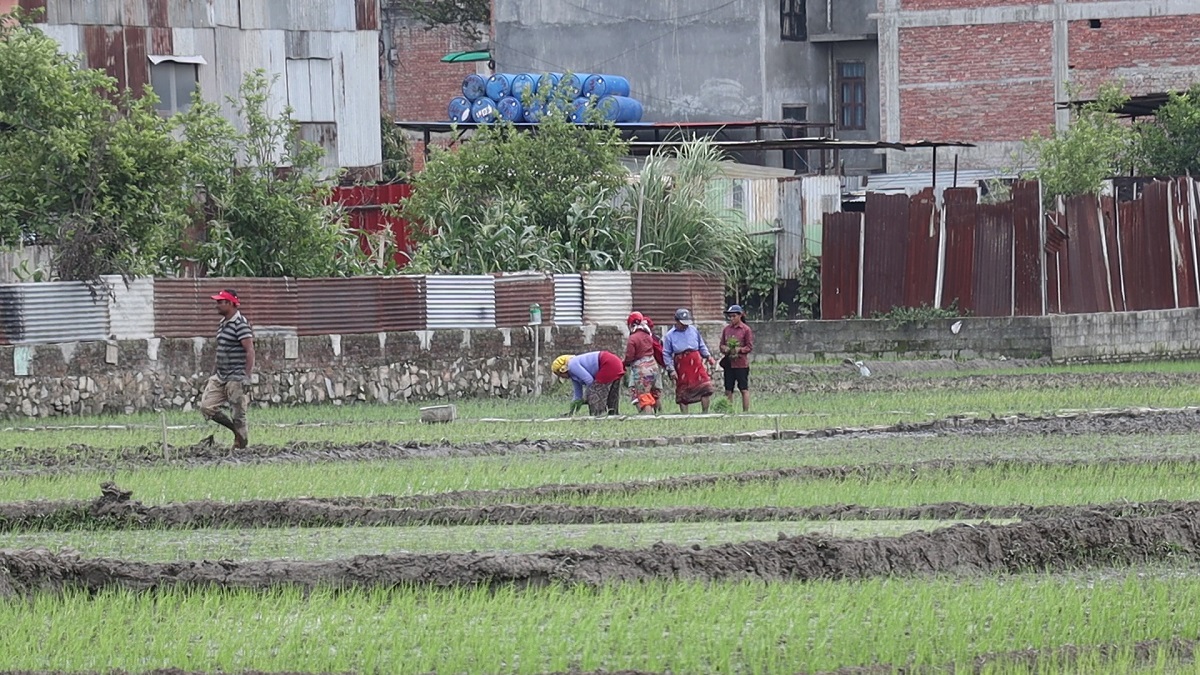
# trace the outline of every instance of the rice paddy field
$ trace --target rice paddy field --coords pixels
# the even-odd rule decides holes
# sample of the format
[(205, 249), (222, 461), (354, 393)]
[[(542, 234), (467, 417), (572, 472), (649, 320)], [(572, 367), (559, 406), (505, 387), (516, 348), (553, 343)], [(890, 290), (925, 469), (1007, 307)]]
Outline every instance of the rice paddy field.
[(541, 399), (457, 402), (459, 419), (446, 425), (421, 425), (417, 405), (252, 409), (250, 449), (231, 451), (228, 438), (187, 412), (0, 422), (0, 671), (73, 672), (520, 673), (1200, 673), (1200, 373), (1200, 364), (1181, 362), (1070, 366), (1030, 363), (874, 363), (870, 379), (846, 369), (780, 364), (756, 366), (754, 413), (564, 419), (568, 395), (556, 389)]

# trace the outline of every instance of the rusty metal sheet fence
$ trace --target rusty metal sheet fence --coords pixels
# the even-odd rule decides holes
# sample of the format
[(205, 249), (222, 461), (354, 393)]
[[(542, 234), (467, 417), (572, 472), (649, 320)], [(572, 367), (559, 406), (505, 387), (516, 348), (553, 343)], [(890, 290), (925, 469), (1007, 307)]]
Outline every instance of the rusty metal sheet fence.
[(911, 197), (868, 195), (865, 214), (825, 213), (822, 265), (821, 318), (834, 319), (889, 311), (892, 305), (918, 307), (927, 303), (931, 286), (935, 290), (934, 305), (945, 308), (954, 305), (977, 316), (1033, 316), (1049, 313), (1081, 313), (1200, 307), (1200, 183), (1189, 177), (1139, 183), (1138, 191), (1118, 191), (1116, 196), (1079, 196), (1058, 200), (1058, 209), (1043, 211), (1041, 190), (1037, 182), (1016, 181), (1007, 202), (980, 204), (975, 188), (946, 188), (938, 205), (928, 190)]
[[(425, 329), (425, 301), (424, 278), (419, 276), (403, 277), (377, 277), (300, 279), (295, 282), (293, 296), (290, 300), (297, 308), (294, 326), (298, 335), (352, 334), (378, 332), (392, 332)], [(257, 325), (267, 325), (262, 321), (250, 316), (251, 321)]]
[(632, 297), (632, 308), (650, 318), (656, 325), (669, 326), (673, 323), (676, 310), (680, 308), (688, 308), (697, 320), (696, 311), (692, 306), (692, 280), (688, 275), (682, 274), (650, 273), (631, 273)]
[(690, 308), (695, 319), (699, 321), (724, 321), (725, 299), (725, 279), (722, 275), (701, 273), (684, 273), (683, 276), (689, 277), (691, 281), (691, 301)]
[(1008, 316), (1013, 314), (1013, 209), (1007, 204), (983, 204), (977, 206), (977, 216), (973, 266), (974, 312), (981, 316)]
[(553, 275), (537, 272), (507, 273), (495, 275), (495, 322), (497, 327), (516, 327), (530, 325), (530, 305), (537, 304), (541, 311), (543, 325), (552, 325), (555, 320), (555, 281)]
[(867, 196), (863, 226), (863, 233), (861, 269), (863, 278), (861, 315), (866, 317), (889, 312), (894, 308), (904, 305), (905, 293), (904, 281), (908, 276), (905, 271), (907, 243), (909, 239), (909, 197), (905, 195), (888, 195), (870, 192)]
[(905, 258), (904, 285), (904, 305), (910, 307), (933, 306), (936, 296), (938, 266), (942, 227), (935, 205), (934, 191), (930, 188), (920, 192), (911, 199), (908, 208), (907, 244)]
[(860, 294), (860, 271), (863, 213), (854, 212), (825, 213), (822, 233), (823, 249), (821, 268), (821, 319), (843, 319), (861, 314)]
[(975, 241), (977, 208), (977, 193), (975, 189), (963, 188), (952, 188), (944, 191), (945, 242), (942, 265), (943, 275), (938, 304), (942, 309), (956, 306), (959, 310), (975, 313), (974, 290)]
[[(199, 337), (213, 335), (220, 320), (210, 296), (228, 288), (237, 291), (241, 304), (241, 309), (253, 326), (297, 327), (299, 323), (298, 300), (297, 296), (298, 280), (290, 278), (202, 278), (198, 279), (155, 279), (154, 307), (155, 333), (162, 337)], [(336, 303), (344, 312), (349, 305), (350, 300), (343, 298)]]
[(1044, 314), (1046, 310), (1043, 290), (1046, 278), (1043, 272), (1044, 239), (1041, 218), (1041, 194), (1039, 184), (1035, 181), (1021, 181), (1014, 184), (1011, 191), (1013, 214), (1013, 259), (1014, 314), (1021, 316), (1035, 316)]

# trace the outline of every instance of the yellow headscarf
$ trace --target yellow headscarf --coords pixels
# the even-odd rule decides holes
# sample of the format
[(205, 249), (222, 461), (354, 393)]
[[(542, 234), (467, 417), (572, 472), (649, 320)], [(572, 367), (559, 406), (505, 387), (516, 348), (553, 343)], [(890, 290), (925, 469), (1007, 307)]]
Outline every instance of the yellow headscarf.
[(557, 357), (553, 362), (551, 366), (551, 370), (553, 374), (558, 375), (565, 374), (567, 371), (569, 362), (573, 355), (564, 354)]

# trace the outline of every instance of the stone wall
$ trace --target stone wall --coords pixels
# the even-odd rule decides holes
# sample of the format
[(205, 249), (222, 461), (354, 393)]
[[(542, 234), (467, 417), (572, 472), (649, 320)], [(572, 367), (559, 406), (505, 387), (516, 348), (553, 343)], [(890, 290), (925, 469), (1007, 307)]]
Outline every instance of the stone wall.
[[(261, 334), (256, 338), (257, 368), (250, 392), (255, 405), (416, 401), (446, 398), (526, 396), (533, 391), (533, 328), (458, 330), (301, 337)], [(772, 322), (756, 324), (756, 361), (922, 358), (1050, 357), (1058, 361), (1128, 360), (1200, 356), (1200, 309), (1185, 309), (1107, 314), (1065, 315), (1045, 317), (943, 319), (901, 324), (886, 320)], [(212, 339), (159, 339), (0, 347), (0, 417), (31, 417), (194, 408), (214, 362)], [(616, 327), (541, 327), (540, 358), (543, 390), (554, 384), (547, 367), (555, 355), (605, 349), (622, 353), (626, 335)], [(703, 325), (707, 342), (715, 348), (721, 324)]]
[[(432, 331), (301, 337), (260, 335), (256, 337), (256, 366), (251, 388), (252, 402), (258, 406), (320, 403), (386, 402), (486, 396), (522, 396), (533, 392), (533, 329), (512, 329)], [(161, 409), (193, 410), (214, 364), (214, 342), (209, 339), (157, 339), (0, 347), (0, 417), (43, 417), (70, 414), (125, 413)], [(623, 350), (625, 336), (618, 328), (587, 326), (580, 328), (557, 327), (541, 329), (542, 388), (552, 385), (549, 363), (558, 353), (579, 353), (598, 349)]]

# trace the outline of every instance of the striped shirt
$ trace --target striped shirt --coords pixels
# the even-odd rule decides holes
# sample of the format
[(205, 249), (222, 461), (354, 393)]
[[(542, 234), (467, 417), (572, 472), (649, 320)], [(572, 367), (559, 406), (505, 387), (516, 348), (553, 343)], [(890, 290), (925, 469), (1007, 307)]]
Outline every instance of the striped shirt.
[(240, 342), (244, 339), (254, 337), (249, 323), (240, 312), (236, 312), (233, 316), (221, 322), (218, 329), (216, 339), (216, 375), (222, 381), (242, 381), (246, 379), (246, 350)]

